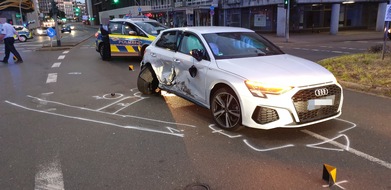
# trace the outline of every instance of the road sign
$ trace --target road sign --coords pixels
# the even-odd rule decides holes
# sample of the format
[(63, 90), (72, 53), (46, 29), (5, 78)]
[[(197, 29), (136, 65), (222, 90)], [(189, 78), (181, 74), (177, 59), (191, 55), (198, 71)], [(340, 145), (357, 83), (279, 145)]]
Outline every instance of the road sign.
[(55, 36), (56, 35), (56, 31), (51, 27), (50, 26), (47, 30), (47, 35), (51, 38)]
[(212, 9), (210, 12), (210, 15), (214, 15), (214, 11)]
[(138, 9), (138, 12), (141, 12), (142, 10), (140, 6)]
[(214, 6), (210, 6), (210, 10), (213, 11), (215, 7)]

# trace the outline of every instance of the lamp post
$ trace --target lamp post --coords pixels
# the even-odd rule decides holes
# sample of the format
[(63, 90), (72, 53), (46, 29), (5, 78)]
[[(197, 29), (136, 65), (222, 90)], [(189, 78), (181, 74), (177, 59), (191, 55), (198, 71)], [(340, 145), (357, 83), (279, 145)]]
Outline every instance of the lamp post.
[(20, 15), (21, 19), (20, 17), (21, 21), (21, 25), (23, 26), (23, 21), (22, 8), (22, 1), (24, 0), (19, 0), (19, 7)]

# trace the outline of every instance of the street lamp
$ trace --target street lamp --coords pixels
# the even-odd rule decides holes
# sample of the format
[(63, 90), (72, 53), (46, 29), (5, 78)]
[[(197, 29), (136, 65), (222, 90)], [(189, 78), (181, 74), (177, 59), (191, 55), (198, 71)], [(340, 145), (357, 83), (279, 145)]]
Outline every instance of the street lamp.
[(21, 24), (23, 27), (23, 22), (22, 9), (22, 0), (19, 0), (19, 8), (21, 20)]

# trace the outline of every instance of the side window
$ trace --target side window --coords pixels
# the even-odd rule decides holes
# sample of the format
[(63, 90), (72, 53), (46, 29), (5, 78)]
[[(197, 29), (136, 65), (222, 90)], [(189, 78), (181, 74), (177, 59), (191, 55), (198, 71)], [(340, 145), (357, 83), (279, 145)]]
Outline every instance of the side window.
[(195, 35), (191, 34), (185, 34), (183, 37), (182, 41), (179, 47), (179, 50), (177, 51), (190, 55), (190, 51), (194, 49), (196, 49), (200, 50), (205, 51), (205, 49), (200, 40)]
[(136, 30), (136, 28), (133, 24), (129, 23), (124, 23), (123, 28), (124, 26), (123, 33), (125, 35), (137, 35), (138, 37), (138, 34)]
[(120, 23), (112, 22), (111, 21), (109, 26), (111, 31), (111, 34), (122, 34), (122, 24)]
[(159, 47), (167, 49), (174, 51), (177, 49), (177, 41), (178, 37), (177, 36), (177, 32), (175, 31), (169, 31), (164, 33), (163, 33), (156, 43), (156, 46)]

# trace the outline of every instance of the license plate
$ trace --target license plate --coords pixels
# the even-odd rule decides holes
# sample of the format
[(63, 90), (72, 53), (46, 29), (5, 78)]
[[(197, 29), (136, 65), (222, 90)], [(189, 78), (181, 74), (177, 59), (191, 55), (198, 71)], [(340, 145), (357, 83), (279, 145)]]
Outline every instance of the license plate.
[(318, 99), (314, 99), (308, 100), (308, 103), (307, 110), (309, 110), (309, 111), (321, 108), (323, 106), (330, 106), (334, 105), (335, 95), (330, 95), (332, 96), (326, 96)]

